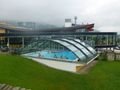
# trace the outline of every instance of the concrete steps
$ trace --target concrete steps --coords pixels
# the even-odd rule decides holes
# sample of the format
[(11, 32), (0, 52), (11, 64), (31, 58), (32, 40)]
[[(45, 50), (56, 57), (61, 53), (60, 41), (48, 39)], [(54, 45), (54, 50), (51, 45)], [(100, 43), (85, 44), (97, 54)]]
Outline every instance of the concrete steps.
[(95, 66), (98, 62), (99, 61), (95, 60), (93, 61), (87, 65), (83, 66), (78, 72), (80, 74), (87, 74), (93, 66)]
[(4, 84), (0, 84), (0, 90), (30, 90), (32, 89), (28, 89), (19, 87), (15, 87), (10, 85)]

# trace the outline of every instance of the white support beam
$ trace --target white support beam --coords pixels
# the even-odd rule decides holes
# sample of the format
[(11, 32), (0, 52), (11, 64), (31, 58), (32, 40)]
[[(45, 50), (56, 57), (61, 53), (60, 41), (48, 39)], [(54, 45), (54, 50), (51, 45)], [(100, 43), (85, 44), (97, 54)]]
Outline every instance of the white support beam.
[(10, 45), (10, 38), (8, 36), (7, 41), (7, 46), (9, 49)]

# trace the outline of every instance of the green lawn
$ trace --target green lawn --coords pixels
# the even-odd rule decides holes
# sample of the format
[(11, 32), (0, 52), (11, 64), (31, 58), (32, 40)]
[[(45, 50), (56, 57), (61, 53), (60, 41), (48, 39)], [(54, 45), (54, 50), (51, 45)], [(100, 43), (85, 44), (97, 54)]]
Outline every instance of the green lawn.
[(101, 61), (94, 67), (91, 70), (88, 74), (84, 75), (75, 74), (67, 72), (56, 70), (37, 63), (29, 59), (26, 59), (22, 57), (18, 56), (4, 55), (0, 55), (0, 83), (4, 83), (9, 84), (15, 86), (19, 86), (27, 88), (31, 88), (33, 90), (120, 90), (120, 62), (113, 62)]

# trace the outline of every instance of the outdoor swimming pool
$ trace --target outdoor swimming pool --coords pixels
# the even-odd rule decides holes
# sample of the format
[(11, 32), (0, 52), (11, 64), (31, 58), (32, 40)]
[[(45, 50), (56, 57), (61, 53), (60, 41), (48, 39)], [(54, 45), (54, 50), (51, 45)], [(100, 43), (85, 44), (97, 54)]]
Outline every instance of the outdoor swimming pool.
[(46, 50), (42, 51), (38, 51), (25, 54), (23, 55), (33, 57), (39, 57), (49, 59), (56, 59), (63, 60), (74, 61), (78, 60), (78, 58), (75, 54), (70, 51), (49, 51)]

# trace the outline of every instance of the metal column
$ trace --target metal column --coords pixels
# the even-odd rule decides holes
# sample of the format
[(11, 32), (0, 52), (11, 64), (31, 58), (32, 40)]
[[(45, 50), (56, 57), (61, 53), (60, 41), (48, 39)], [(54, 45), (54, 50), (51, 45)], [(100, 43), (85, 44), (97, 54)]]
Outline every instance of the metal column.
[(24, 48), (24, 37), (22, 37), (22, 48)]

